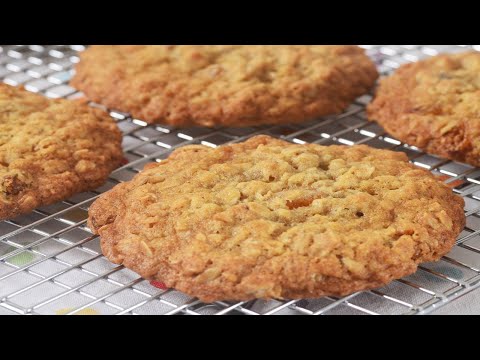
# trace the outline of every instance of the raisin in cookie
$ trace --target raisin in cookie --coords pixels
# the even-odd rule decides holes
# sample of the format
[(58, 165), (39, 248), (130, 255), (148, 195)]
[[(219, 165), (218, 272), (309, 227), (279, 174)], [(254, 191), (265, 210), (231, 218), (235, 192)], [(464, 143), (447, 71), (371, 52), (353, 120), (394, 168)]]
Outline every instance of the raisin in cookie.
[(240, 45), (178, 46), (123, 46), (113, 45), (109, 46), (93, 46), (83, 52), (71, 84), (83, 92), (92, 100), (108, 107), (127, 112), (150, 123), (162, 123), (177, 126), (199, 125), (204, 126), (249, 126), (300, 122), (320, 116), (341, 112), (357, 97), (369, 91), (378, 77), (376, 67), (360, 47), (352, 46), (244, 46)]
[(409, 164), (405, 154), (375, 149), (363, 145), (351, 147), (292, 144), (265, 136), (257, 136), (243, 143), (222, 146), (216, 149), (200, 146), (188, 146), (174, 151), (168, 159), (158, 164), (149, 165), (131, 181), (119, 185), (99, 198), (89, 209), (89, 226), (95, 233), (100, 234), (102, 250), (110, 261), (122, 264), (149, 279), (155, 279), (204, 301), (227, 300), (310, 298), (328, 295), (342, 295), (387, 284), (392, 280), (415, 272), (419, 263), (437, 260), (451, 249), (465, 222), (462, 199), (429, 172)]
[(65, 199), (78, 192), (94, 189), (104, 183), (111, 171), (119, 165), (122, 159), (121, 134), (114, 121), (104, 112), (76, 102), (62, 99), (52, 100), (22, 89), (0, 84), (0, 219), (8, 219), (31, 211), (37, 207), (53, 203)]
[(423, 149), (428, 152), (450, 159), (468, 163), (480, 167), (480, 53), (474, 52), (467, 53), (442, 55), (415, 63), (402, 66), (393, 75), (382, 80), (373, 103), (368, 106), (368, 115), (370, 119), (378, 122), (388, 132), (400, 140)]

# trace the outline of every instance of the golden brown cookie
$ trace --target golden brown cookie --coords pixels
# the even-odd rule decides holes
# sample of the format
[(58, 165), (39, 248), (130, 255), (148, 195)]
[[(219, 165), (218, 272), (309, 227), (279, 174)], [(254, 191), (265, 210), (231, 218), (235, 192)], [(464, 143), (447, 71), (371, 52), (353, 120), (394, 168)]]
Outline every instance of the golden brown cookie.
[(393, 75), (382, 80), (378, 89), (375, 100), (368, 106), (368, 117), (384, 127), (386, 131), (400, 140), (423, 149), (427, 152), (450, 159), (468, 163), (480, 167), (480, 53), (472, 52), (459, 54), (441, 55), (422, 61), (402, 66)]
[(259, 135), (245, 142), (213, 149), (201, 146), (189, 146), (175, 150), (167, 160), (148, 166), (130, 182), (120, 184), (94, 202), (89, 211), (89, 227), (100, 236), (103, 253), (113, 262), (122, 264), (147, 278), (162, 281), (167, 285), (208, 302), (219, 300), (247, 300), (257, 298), (311, 298), (327, 295), (345, 295), (359, 290), (377, 287), (414, 272), (420, 262), (437, 260), (451, 249), (457, 236), (465, 224), (462, 199), (429, 172), (409, 164), (405, 154), (375, 149), (363, 145), (351, 147), (340, 146), (298, 145)]
[(121, 110), (150, 123), (162, 123), (177, 126), (199, 125), (204, 126), (249, 126), (300, 122), (320, 116), (341, 112), (356, 98), (370, 90), (378, 76), (375, 66), (362, 49), (355, 46), (251, 46), (240, 45), (176, 46), (172, 45), (146, 46), (113, 46), (93, 46), (83, 52), (71, 84), (85, 93), (87, 97), (110, 108)]
[(121, 134), (114, 121), (105, 112), (71, 101), (62, 99), (52, 100), (22, 89), (0, 84), (0, 219), (5, 219), (29, 212), (37, 207), (49, 204), (65, 199), (78, 192), (94, 189), (104, 183), (111, 171), (119, 165), (122, 159)]

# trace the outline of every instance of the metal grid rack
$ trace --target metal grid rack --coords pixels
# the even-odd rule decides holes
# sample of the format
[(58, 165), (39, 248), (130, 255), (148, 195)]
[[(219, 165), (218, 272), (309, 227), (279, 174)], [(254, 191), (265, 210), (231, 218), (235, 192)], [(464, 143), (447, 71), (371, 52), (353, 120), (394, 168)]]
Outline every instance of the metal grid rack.
[[(166, 126), (149, 126), (144, 122), (117, 111), (109, 111), (124, 134), (123, 148), (129, 163), (114, 171), (105, 185), (94, 191), (76, 195), (65, 201), (37, 209), (33, 213), (0, 223), (0, 314), (263, 314), (426, 314), (480, 286), (480, 169), (428, 155), (389, 136), (377, 125), (366, 121), (364, 107), (372, 97), (368, 95), (360, 98), (341, 115), (327, 117), (299, 125), (259, 127), (236, 129), (210, 129), (200, 128), (178, 129)], [(86, 226), (87, 211), (89, 206), (99, 195), (121, 182), (129, 180), (149, 162), (163, 160), (175, 148), (189, 144), (201, 144), (213, 147), (230, 142), (238, 142), (261, 132), (297, 143), (341, 144), (352, 145), (361, 143), (380, 148), (406, 152), (413, 163), (441, 175), (466, 201), (467, 226), (460, 236), (453, 250), (439, 262), (421, 265), (417, 273), (379, 289), (358, 293), (342, 298), (327, 297), (313, 300), (285, 301), (217, 302), (213, 304), (206, 304), (176, 291), (156, 287), (129, 270), (111, 263), (102, 256), (98, 237), (92, 235)], [(11, 85), (24, 85), (27, 90), (41, 93), (49, 97), (75, 98), (81, 95), (67, 85), (83, 46), (21, 46), (0, 46), (0, 79)], [(383, 74), (387, 74), (402, 64), (445, 52), (464, 51), (471, 46), (438, 45), (364, 46)], [(480, 50), (480, 46), (472, 46), (476, 50)]]

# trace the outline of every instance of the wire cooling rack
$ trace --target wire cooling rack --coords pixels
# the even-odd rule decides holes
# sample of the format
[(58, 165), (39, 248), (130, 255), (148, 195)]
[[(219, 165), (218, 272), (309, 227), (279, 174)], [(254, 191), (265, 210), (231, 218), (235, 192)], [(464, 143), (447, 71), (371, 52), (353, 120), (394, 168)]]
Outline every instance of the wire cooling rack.
[[(0, 314), (263, 314), (426, 314), (480, 286), (480, 169), (428, 155), (389, 136), (377, 125), (366, 121), (364, 107), (372, 97), (368, 95), (360, 98), (341, 115), (322, 118), (299, 125), (222, 129), (199, 128), (177, 129), (167, 126), (149, 126), (144, 122), (117, 111), (109, 111), (124, 134), (123, 148), (129, 163), (114, 171), (105, 185), (94, 191), (76, 195), (65, 201), (37, 209), (30, 214), (0, 223)], [(297, 143), (342, 144), (366, 144), (374, 147), (405, 152), (413, 163), (443, 176), (466, 201), (467, 225), (452, 251), (439, 262), (421, 265), (417, 273), (379, 289), (354, 294), (344, 298), (326, 297), (312, 300), (284, 301), (219, 302), (206, 304), (179, 292), (153, 285), (128, 269), (112, 264), (101, 255), (98, 237), (92, 235), (86, 226), (88, 207), (99, 195), (121, 182), (129, 180), (149, 162), (163, 160), (173, 149), (189, 144), (201, 144), (213, 147), (230, 142), (238, 142), (257, 134), (267, 134)], [(53, 98), (74, 98), (82, 95), (67, 85), (72, 73), (73, 65), (79, 61), (78, 52), (84, 49), (82, 45), (21, 46), (0, 46), (0, 79), (11, 85), (24, 85), (27, 90), (40, 93)], [(382, 74), (387, 74), (403, 64), (445, 52), (464, 51), (472, 46), (436, 45), (372, 46), (364, 45), (367, 52), (377, 64)]]

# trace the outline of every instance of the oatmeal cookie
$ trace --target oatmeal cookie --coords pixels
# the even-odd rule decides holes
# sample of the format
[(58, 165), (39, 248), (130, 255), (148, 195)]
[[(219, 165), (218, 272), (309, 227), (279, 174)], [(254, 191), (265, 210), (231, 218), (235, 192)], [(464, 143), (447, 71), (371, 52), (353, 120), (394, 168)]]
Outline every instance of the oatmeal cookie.
[(423, 149), (427, 152), (449, 159), (468, 163), (475, 166), (480, 166), (480, 53), (474, 52), (442, 55), (419, 62), (405, 65), (399, 68), (393, 75), (382, 80), (374, 101), (368, 106), (368, 115), (369, 119), (376, 121), (388, 132), (400, 140)]
[(177, 126), (249, 126), (300, 122), (320, 116), (341, 112), (356, 98), (370, 90), (378, 77), (376, 67), (360, 47), (352, 46), (256, 46), (229, 45), (187, 46), (177, 45), (124, 46), (91, 46), (80, 55), (81, 59), (71, 84), (92, 100), (108, 107), (130, 113), (134, 116), (150, 123), (162, 123)]
[(114, 121), (105, 112), (72, 101), (61, 99), (53, 100), (31, 92), (4, 84), (0, 84), (0, 220), (8, 219), (31, 211), (37, 207), (53, 203), (69, 197), (76, 193), (93, 189), (104, 183), (111, 171), (119, 165), (122, 159), (121, 134)]
[(103, 253), (113, 262), (124, 265), (148, 279), (155, 279), (204, 301), (229, 300), (313, 298), (328, 295), (345, 295), (356, 291), (378, 287), (416, 271), (418, 263), (437, 260), (451, 249), (457, 236), (465, 224), (462, 199), (429, 172), (407, 162), (406, 154), (375, 149), (362, 145), (350, 147), (342, 146), (298, 145), (259, 135), (243, 143), (222, 146), (215, 149), (201, 146), (188, 146), (174, 151), (168, 159), (148, 166), (130, 182), (120, 184), (100, 197), (89, 209), (89, 227), (100, 236)]

